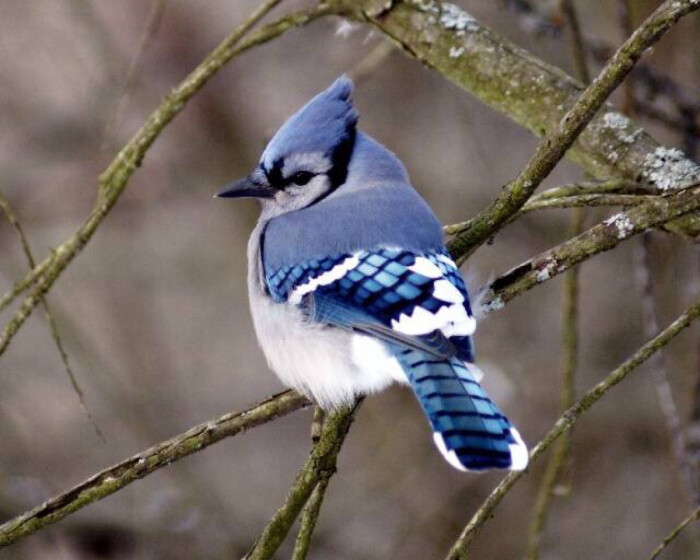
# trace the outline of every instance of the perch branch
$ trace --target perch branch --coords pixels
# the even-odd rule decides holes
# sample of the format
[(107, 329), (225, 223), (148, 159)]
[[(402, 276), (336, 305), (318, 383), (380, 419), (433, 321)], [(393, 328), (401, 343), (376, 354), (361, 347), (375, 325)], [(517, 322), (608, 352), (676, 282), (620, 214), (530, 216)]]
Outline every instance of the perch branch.
[[(611, 389), (622, 381), (632, 372), (669, 343), (700, 316), (700, 298), (660, 334), (645, 344), (628, 359), (609, 374), (606, 378), (591, 389), (573, 406), (560, 416), (548, 433), (530, 452), (531, 465), (564, 433), (572, 428), (581, 416), (595, 404)], [(513, 471), (507, 475), (491, 493), (469, 522), (447, 556), (447, 560), (464, 560), (468, 557), (466, 549), (486, 522), (493, 517), (495, 509), (508, 492), (527, 471)]]
[(325, 417), (318, 443), (315, 444), (309, 457), (296, 479), (283, 505), (273, 516), (251, 550), (246, 556), (246, 560), (265, 560), (271, 558), (284, 540), (292, 526), (310, 497), (314, 489), (321, 480), (330, 478), (335, 472), (337, 457), (353, 420), (358, 404), (351, 408), (345, 407)]
[(225, 438), (237, 435), (250, 429), (311, 405), (306, 398), (292, 391), (286, 391), (239, 413), (229, 413), (217, 419), (197, 425), (186, 432), (163, 442), (96, 474), (73, 488), (48, 500), (39, 506), (0, 525), (0, 548), (7, 546), (50, 524), (54, 523), (92, 503), (102, 499), (169, 464), (201, 450)]
[(312, 535), (317, 523), (321, 508), (329, 482), (329, 477), (324, 475), (318, 483), (303, 510), (301, 516), (300, 529), (295, 542), (295, 546), (291, 560), (306, 560), (308, 553)]

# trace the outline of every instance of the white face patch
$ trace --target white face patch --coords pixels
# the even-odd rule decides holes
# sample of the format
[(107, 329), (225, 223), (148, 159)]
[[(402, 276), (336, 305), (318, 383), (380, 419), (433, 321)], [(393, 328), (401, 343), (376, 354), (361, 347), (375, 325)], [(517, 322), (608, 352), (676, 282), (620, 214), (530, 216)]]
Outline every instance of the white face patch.
[(292, 154), (286, 157), (282, 169), (282, 175), (285, 177), (290, 177), (295, 173), (299, 171), (307, 171), (316, 174), (326, 173), (331, 169), (332, 164), (329, 158), (325, 156), (323, 152), (313, 152), (309, 153), (304, 153)]

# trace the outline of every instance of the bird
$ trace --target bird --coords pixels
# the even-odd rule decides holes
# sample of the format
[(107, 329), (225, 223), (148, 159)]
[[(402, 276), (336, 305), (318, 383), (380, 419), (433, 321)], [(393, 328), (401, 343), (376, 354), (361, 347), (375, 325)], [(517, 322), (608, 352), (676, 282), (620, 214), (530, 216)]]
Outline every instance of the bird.
[(260, 216), (249, 240), (247, 252), (249, 302), (255, 331), (266, 360), (283, 384), (311, 398), (322, 410), (331, 411), (396, 383), (411, 387), (431, 427), (435, 444), (450, 465), (462, 471), (483, 471), (494, 468), (524, 470), (528, 462), (528, 450), (519, 432), (480, 386), (481, 371), (475, 363), (472, 335), (477, 327), (467, 289), (459, 270), (444, 245), (441, 225), (430, 207), (412, 186), (406, 168), (395, 154), (358, 128), (358, 113), (353, 105), (353, 82), (344, 74), (290, 117), (268, 142), (256, 167), (249, 175), (228, 185), (215, 196), (222, 198), (256, 198), (260, 203)]

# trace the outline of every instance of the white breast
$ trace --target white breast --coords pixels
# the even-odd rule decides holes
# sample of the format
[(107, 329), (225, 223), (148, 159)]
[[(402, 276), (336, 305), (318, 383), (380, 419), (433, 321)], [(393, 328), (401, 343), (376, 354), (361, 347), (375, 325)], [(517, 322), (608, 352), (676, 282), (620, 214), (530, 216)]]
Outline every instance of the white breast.
[(263, 224), (258, 224), (251, 236), (248, 248), (248, 282), (251, 311), (257, 337), (270, 367), (284, 384), (312, 398), (325, 409), (331, 409), (343, 404), (349, 404), (358, 396), (379, 391), (395, 381), (406, 381), (398, 361), (387, 353), (382, 344), (369, 337), (308, 321), (301, 310), (296, 305), (275, 303), (264, 291), (261, 276), (259, 243)]

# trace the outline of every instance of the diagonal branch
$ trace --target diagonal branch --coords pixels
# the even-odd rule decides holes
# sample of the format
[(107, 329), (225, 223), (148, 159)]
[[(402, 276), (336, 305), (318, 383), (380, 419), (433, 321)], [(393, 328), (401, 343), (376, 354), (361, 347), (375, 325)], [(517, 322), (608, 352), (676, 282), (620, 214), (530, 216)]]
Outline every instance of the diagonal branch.
[[(682, 315), (657, 336), (645, 344), (627, 360), (610, 373), (606, 378), (591, 389), (573, 406), (563, 413), (543, 439), (532, 450), (530, 456), (532, 464), (563, 434), (572, 428), (579, 418), (594, 405), (611, 389), (622, 381), (632, 372), (669, 343), (700, 316), (700, 300), (696, 300)], [(447, 556), (447, 560), (463, 560), (467, 558), (466, 549), (486, 522), (493, 517), (496, 508), (505, 496), (527, 471), (514, 471), (507, 475), (493, 491), (469, 522)]]
[(0, 548), (7, 546), (29, 535), (46, 526), (54, 523), (92, 503), (113, 494), (128, 485), (180, 459), (197, 452), (225, 438), (237, 435), (250, 429), (311, 405), (306, 398), (293, 391), (287, 391), (268, 399), (242, 412), (227, 414), (215, 420), (199, 424), (186, 432), (159, 444), (96, 474), (73, 488), (48, 500), (39, 506), (0, 525)]
[(667, 0), (644, 22), (616, 52), (600, 73), (582, 93), (575, 103), (538, 146), (533, 156), (515, 180), (504, 189), (488, 208), (475, 217), (469, 230), (460, 233), (450, 242), (450, 251), (459, 254), (458, 262), (463, 262), (477, 247), (483, 243), (527, 202), (536, 189), (555, 167), (605, 102), (608, 97), (629, 73), (645, 51), (658, 41), (681, 17), (699, 8), (700, 4), (695, 0), (678, 1)]
[[(263, 26), (243, 40), (248, 31), (281, 0), (268, 0), (229, 36), (179, 85), (174, 89), (151, 115), (142, 127), (120, 152), (100, 177), (98, 199), (92, 211), (81, 227), (0, 300), (0, 305), (8, 305), (18, 293), (19, 287), (27, 288), (31, 285), (30, 278), (35, 284), (33, 289), (0, 334), (0, 356), (39, 302), (42, 296), (49, 291), (62, 272), (83, 249), (120, 197), (132, 175), (141, 164), (149, 148), (167, 125), (181, 112), (185, 105), (219, 70), (235, 56), (253, 47), (274, 39), (289, 29), (301, 26), (330, 13), (335, 9), (329, 4), (321, 3), (314, 7), (289, 14), (272, 23)], [(37, 268), (43, 271), (37, 275)]]
[(337, 457), (354, 418), (355, 413), (361, 401), (354, 406), (343, 408), (325, 417), (320, 436), (303, 468), (299, 473), (282, 507), (275, 513), (249, 553), (245, 556), (245, 560), (266, 560), (272, 557), (284, 540), (298, 516), (311, 496), (313, 491), (322, 480), (330, 478), (335, 472)]
[(295, 543), (292, 560), (304, 560), (307, 558), (312, 535), (317, 523), (321, 508), (329, 482), (329, 476), (324, 476), (318, 483), (315, 488), (301, 514), (300, 528)]
[(484, 310), (488, 312), (499, 309), (514, 297), (550, 279), (577, 264), (599, 253), (610, 250), (632, 236), (680, 217), (700, 210), (700, 184), (659, 197), (654, 197), (646, 203), (617, 214), (574, 238), (535, 257), (516, 267), (491, 283), (488, 288), (484, 301)]
[(687, 526), (696, 521), (700, 520), (700, 508), (696, 508), (693, 512), (669, 533), (662, 542), (653, 552), (651, 556), (651, 560), (654, 560), (659, 557), (668, 545), (675, 540), (678, 536)]
[[(106, 443), (106, 439), (104, 435), (87, 405), (84, 394), (70, 364), (69, 357), (62, 340), (58, 326), (48, 302), (45, 297), (41, 299), (41, 304), (50, 329), (51, 333), (53, 339), (72, 388), (86, 417), (100, 439)], [(2, 209), (10, 223), (17, 233), (26, 259), (30, 269), (35, 268), (35, 261), (27, 238), (21, 225), (4, 196), (0, 193), (0, 209)]]

